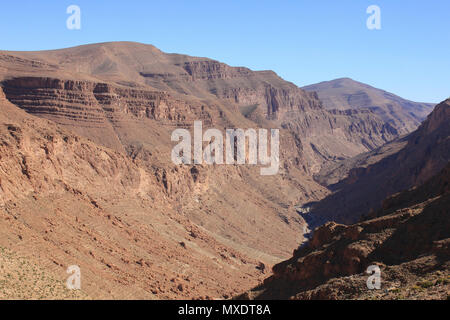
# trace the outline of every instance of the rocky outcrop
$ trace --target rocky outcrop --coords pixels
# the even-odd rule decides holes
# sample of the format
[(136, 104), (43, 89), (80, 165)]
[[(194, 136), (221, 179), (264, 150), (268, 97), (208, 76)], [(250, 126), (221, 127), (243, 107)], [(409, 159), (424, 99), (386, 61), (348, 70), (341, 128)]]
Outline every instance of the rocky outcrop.
[[(32, 119), (24, 117), (25, 125), (7, 121), (2, 117), (0, 132), (0, 145), (2, 157), (0, 163), (0, 170), (2, 174), (0, 178), (0, 206), (12, 201), (17, 201), (26, 197), (33, 193), (45, 195), (68, 191), (85, 190), (87, 197), (101, 197), (103, 193), (134, 194), (138, 192), (141, 182), (146, 179), (136, 165), (123, 154), (98, 146), (67, 131), (63, 131), (50, 121), (42, 120), (34, 125)], [(12, 106), (5, 108), (6, 104), (2, 104), (3, 112), (15, 112)], [(110, 186), (107, 190), (103, 188), (104, 184)], [(45, 125), (49, 129), (42, 129)]]
[(209, 60), (202, 61), (193, 61), (185, 62), (183, 65), (184, 70), (191, 76), (193, 81), (200, 80), (232, 79), (238, 77), (246, 77), (251, 76), (251, 69), (241, 67), (233, 68), (223, 63), (217, 61)]
[[(150, 119), (172, 121), (176, 124), (186, 122), (186, 118), (196, 110), (184, 101), (175, 99), (165, 92), (157, 91), (139, 90), (119, 87), (104, 83), (98, 83), (86, 81), (66, 80), (50, 78), (28, 77), (22, 77), (3, 81), (2, 86), (7, 99), (14, 104), (19, 106), (30, 113), (40, 115), (46, 114), (64, 118), (70, 118), (80, 122), (95, 123), (101, 123), (105, 121), (120, 118), (121, 114), (131, 114), (137, 118), (146, 117)], [(203, 118), (200, 114), (190, 120)]]
[(234, 87), (216, 88), (212, 89), (214, 93), (218, 98), (233, 102), (243, 107), (252, 105), (256, 105), (263, 110), (263, 115), (270, 119), (279, 119), (283, 117), (283, 115), (290, 111), (304, 111), (314, 109), (320, 109), (321, 105), (315, 94), (309, 94), (300, 90), (296, 86), (288, 87), (277, 87), (267, 84), (262, 83), (259, 87)]

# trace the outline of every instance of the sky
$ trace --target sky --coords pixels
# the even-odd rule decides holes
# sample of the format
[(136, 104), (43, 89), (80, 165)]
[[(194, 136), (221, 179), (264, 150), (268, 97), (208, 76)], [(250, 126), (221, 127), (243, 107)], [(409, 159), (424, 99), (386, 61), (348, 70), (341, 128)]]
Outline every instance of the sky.
[[(163, 51), (212, 58), (233, 66), (245, 66), (255, 70), (272, 70), (285, 79), (301, 86), (343, 77), (348, 77), (388, 91), (410, 100), (436, 103), (450, 97), (450, 0), (409, 1), (399, 0), (279, 0), (275, 1), (231, 0), (190, 0), (180, 1), (132, 0), (122, 1), (108, 0), (57, 0), (3, 1), (0, 11), (0, 50), (41, 50), (56, 49), (91, 43), (114, 41), (134, 41), (154, 45)], [(66, 22), (70, 15), (66, 9), (71, 5), (77, 5), (81, 11), (81, 30), (71, 30), (67, 28)], [(377, 5), (380, 9), (381, 29), (369, 30), (365, 22), (373, 14), (365, 12), (370, 5)]]

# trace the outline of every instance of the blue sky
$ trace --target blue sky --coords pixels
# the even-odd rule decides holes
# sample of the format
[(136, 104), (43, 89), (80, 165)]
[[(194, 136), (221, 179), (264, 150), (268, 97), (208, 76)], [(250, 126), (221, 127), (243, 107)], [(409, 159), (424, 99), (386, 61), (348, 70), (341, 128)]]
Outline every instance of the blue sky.
[[(198, 0), (173, 1), (133, 0), (123, 1), (89, 0), (54, 1), (22, 0), (3, 2), (0, 10), (1, 50), (32, 50), (53, 49), (97, 42), (128, 40), (152, 44), (164, 51), (182, 53), (213, 58), (234, 66), (247, 66), (254, 70), (271, 69), (284, 78), (300, 86), (341, 77), (349, 77), (389, 91), (414, 101), (438, 102), (450, 96), (450, 0), (411, 1), (393, 0), (315, 0), (268, 1), (239, 0), (210, 1)], [(66, 29), (67, 7), (73, 3), (81, 8), (81, 30), (70, 30)], [(367, 7), (374, 4), (381, 8), (381, 30), (367, 30)]]

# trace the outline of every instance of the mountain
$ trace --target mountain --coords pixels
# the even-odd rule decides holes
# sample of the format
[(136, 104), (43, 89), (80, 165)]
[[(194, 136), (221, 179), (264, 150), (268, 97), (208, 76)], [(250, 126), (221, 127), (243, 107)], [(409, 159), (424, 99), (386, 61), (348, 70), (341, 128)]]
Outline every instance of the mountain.
[[(136, 147), (134, 143), (147, 142), (141, 136), (133, 138), (132, 128), (126, 127), (127, 134), (122, 133), (123, 122), (130, 122), (126, 118), (132, 115), (144, 121), (151, 120), (164, 123), (168, 126), (192, 125), (194, 119), (223, 127), (229, 125), (239, 127), (273, 127), (286, 128), (286, 134), (282, 135), (282, 143), (297, 144), (296, 148), (288, 147), (281, 149), (294, 151), (291, 155), (282, 157), (287, 167), (302, 162), (304, 172), (317, 172), (323, 163), (351, 157), (380, 146), (398, 137), (400, 132), (369, 110), (325, 110), (315, 93), (309, 93), (280, 78), (272, 71), (252, 71), (243, 67), (231, 67), (215, 60), (176, 54), (167, 54), (150, 45), (128, 42), (114, 42), (88, 45), (60, 50), (35, 52), (0, 52), (0, 78), (7, 99), (31, 113), (56, 121), (97, 142), (120, 151)], [(62, 89), (69, 94), (77, 94), (77, 100), (65, 99), (64, 104), (55, 97), (54, 91)]]
[[(450, 183), (450, 103), (449, 99), (438, 105), (418, 129), (406, 137), (388, 144), (374, 151), (347, 160), (326, 170), (317, 178), (323, 183), (328, 182), (335, 193), (316, 203), (303, 207), (299, 211), (312, 228), (317, 225), (308, 241), (295, 250), (291, 258), (274, 266), (273, 275), (252, 290), (236, 297), (245, 299), (448, 299), (450, 284), (450, 224)], [(376, 264), (381, 270), (383, 290), (368, 290), (366, 268)], [(361, 220), (355, 224), (348, 225), (336, 223), (356, 220)]]
[[(316, 229), (310, 241), (293, 252), (292, 258), (274, 266), (273, 270), (274, 274), (252, 290), (237, 297), (241, 299), (400, 299), (449, 299), (450, 285), (450, 162), (443, 170), (419, 187), (408, 190), (386, 199), (381, 209), (373, 213), (371, 218), (353, 225), (346, 225), (330, 222)], [(380, 290), (369, 290), (367, 286), (368, 275), (366, 271), (369, 266), (378, 266), (380, 270)]]
[(401, 134), (405, 134), (415, 130), (433, 109), (434, 104), (413, 102), (402, 98), (388, 92), (348, 78), (341, 78), (302, 87), (307, 91), (313, 91), (317, 93), (325, 108), (330, 110), (335, 109), (339, 110), (354, 109), (367, 109), (371, 110), (386, 122), (392, 125)]

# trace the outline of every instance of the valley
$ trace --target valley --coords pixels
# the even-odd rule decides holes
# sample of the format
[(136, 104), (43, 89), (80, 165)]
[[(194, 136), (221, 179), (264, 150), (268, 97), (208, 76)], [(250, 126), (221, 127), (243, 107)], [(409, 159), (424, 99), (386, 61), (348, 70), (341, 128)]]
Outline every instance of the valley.
[[(108, 42), (50, 51), (22, 52), (0, 51), (0, 247), (15, 253), (8, 256), (8, 266), (17, 264), (20, 259), (44, 271), (49, 286), (57, 282), (64, 283), (68, 265), (80, 265), (83, 286), (78, 299), (230, 299), (252, 291), (246, 298), (258, 298), (252, 290), (268, 279), (283, 273), (286, 259), (305, 253), (297, 248), (306, 240), (305, 232), (331, 226), (326, 222), (353, 223), (378, 212), (383, 200), (411, 188), (420, 187), (438, 175), (449, 162), (449, 99), (437, 105), (411, 102), (350, 80), (337, 80), (338, 86), (353, 88), (337, 92), (324, 85), (313, 86), (305, 90), (269, 71), (253, 71), (244, 67), (232, 67), (212, 59), (165, 53), (153, 46), (132, 42)], [(279, 131), (279, 151), (276, 174), (263, 175), (247, 156), (233, 164), (195, 162), (195, 144), (193, 161), (173, 163), (171, 153), (178, 142), (171, 139), (174, 130), (181, 130), (201, 149), (207, 144), (196, 136), (195, 123), (200, 121), (203, 132), (214, 128), (223, 133), (241, 128), (264, 132)], [(24, 291), (3, 290), (1, 298), (34, 297), (53, 298), (71, 296), (57, 285), (58, 295), (52, 296), (44, 284), (33, 287), (34, 278), (28, 274)], [(427, 211), (428, 199), (419, 203), (407, 204), (412, 216)], [(355, 273), (365, 266), (365, 260), (351, 269), (330, 271), (326, 277)], [(446, 213), (446, 192), (442, 191), (434, 203)], [(376, 222), (366, 222), (372, 233), (383, 233)], [(327, 245), (313, 233), (310, 243), (316, 243), (317, 248)], [(265, 288), (257, 291), (261, 296), (280, 297)]]

